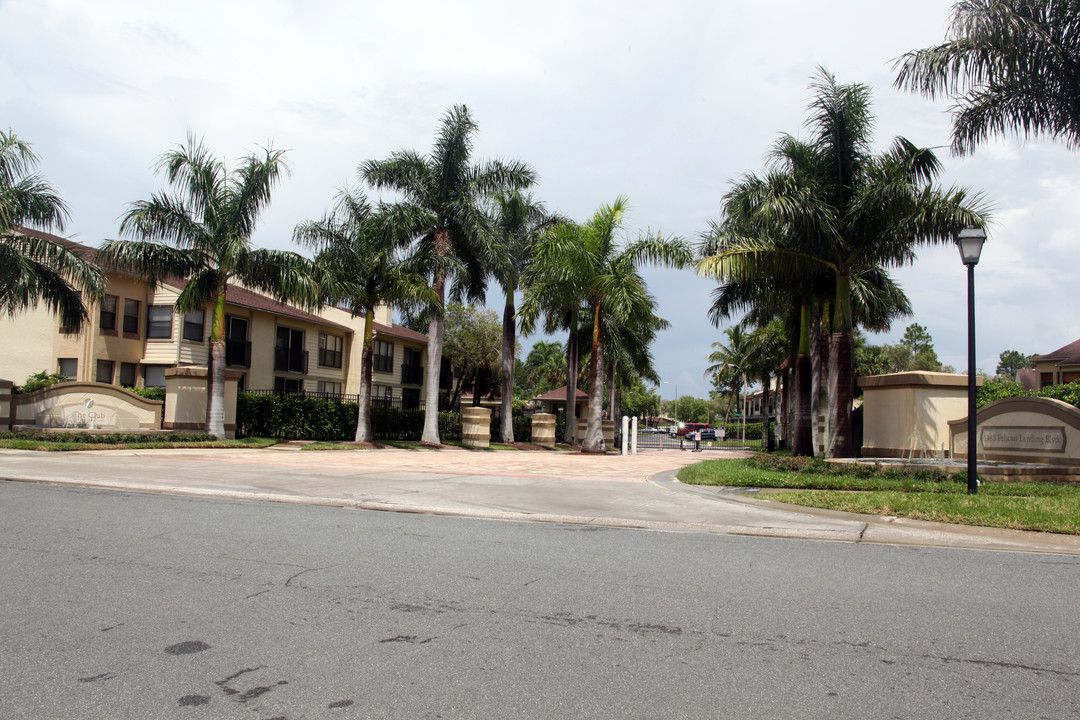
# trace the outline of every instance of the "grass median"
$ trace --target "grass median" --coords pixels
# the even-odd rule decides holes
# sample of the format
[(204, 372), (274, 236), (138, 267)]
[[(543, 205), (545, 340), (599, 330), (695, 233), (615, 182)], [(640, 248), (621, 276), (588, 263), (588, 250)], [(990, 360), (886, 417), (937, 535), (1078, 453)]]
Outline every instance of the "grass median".
[(784, 491), (769, 494), (767, 499), (799, 505), (851, 512), (902, 517), (967, 525), (1080, 535), (1080, 487), (1071, 484), (984, 482), (975, 496), (966, 494), (966, 477), (931, 469), (912, 471), (861, 465), (830, 463), (817, 459), (762, 455), (744, 460), (709, 460), (679, 470), (679, 480), (688, 484), (740, 487), (778, 488)]

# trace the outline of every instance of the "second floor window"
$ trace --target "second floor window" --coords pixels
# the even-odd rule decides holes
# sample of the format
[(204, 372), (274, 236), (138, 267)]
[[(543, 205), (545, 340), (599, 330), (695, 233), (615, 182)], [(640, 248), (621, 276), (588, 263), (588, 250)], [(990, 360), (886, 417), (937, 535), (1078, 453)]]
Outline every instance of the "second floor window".
[(204, 330), (205, 310), (201, 309), (187, 312), (184, 318), (183, 339), (198, 342), (202, 342), (204, 338)]
[(393, 372), (393, 344), (390, 342), (376, 340), (373, 345), (374, 355), (374, 370), (381, 372)]
[(99, 317), (99, 329), (107, 331), (115, 331), (118, 302), (118, 297), (114, 295), (105, 295), (102, 300)]
[[(155, 339), (171, 339), (172, 331), (172, 306), (166, 305), (151, 305), (148, 309), (148, 314), (147, 337)], [(125, 332), (126, 330), (126, 319), (125, 321)]]
[(139, 336), (139, 326), (140, 302), (136, 300), (126, 299), (124, 305), (123, 332), (127, 335)]
[(325, 333), (319, 333), (319, 365), (325, 367), (341, 368), (343, 363), (343, 338)]

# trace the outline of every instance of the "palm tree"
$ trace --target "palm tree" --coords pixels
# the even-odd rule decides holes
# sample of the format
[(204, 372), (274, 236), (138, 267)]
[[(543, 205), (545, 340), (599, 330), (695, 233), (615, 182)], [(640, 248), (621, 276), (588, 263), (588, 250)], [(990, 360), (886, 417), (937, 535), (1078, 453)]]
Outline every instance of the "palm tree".
[(288, 172), (283, 151), (269, 148), (241, 159), (237, 168), (228, 174), (223, 160), (213, 157), (201, 141), (189, 134), (186, 143), (162, 154), (155, 169), (163, 173), (174, 192), (153, 195), (151, 199), (132, 203), (121, 221), (120, 233), (133, 239), (108, 241), (101, 249), (102, 257), (113, 267), (139, 274), (155, 287), (168, 278), (181, 278), (186, 281), (175, 304), (177, 312), (193, 311), (213, 302), (209, 360), (206, 432), (224, 438), (225, 341), (224, 334), (226, 288), (235, 281), (269, 294), (279, 300), (310, 308), (320, 305), (323, 295), (312, 262), (293, 252), (252, 248), (251, 239), (260, 213), (269, 202), (271, 191), (283, 172)]
[(567, 359), (562, 345), (556, 342), (536, 341), (525, 360), (523, 370), (523, 381), (532, 393), (541, 394), (555, 388), (566, 379)]
[(774, 438), (771, 427), (771, 418), (769, 412), (772, 374), (781, 364), (786, 354), (787, 340), (784, 324), (781, 320), (773, 320), (767, 324), (757, 327), (750, 332), (749, 345), (751, 349), (748, 366), (748, 373), (757, 377), (762, 383), (762, 421), (767, 452), (774, 451)]
[(638, 269), (639, 263), (650, 262), (680, 268), (692, 260), (692, 252), (683, 240), (644, 232), (637, 240), (621, 246), (617, 236), (625, 217), (628, 201), (621, 195), (612, 205), (603, 205), (577, 233), (549, 233), (537, 249), (535, 261), (537, 270), (536, 282), (529, 287), (522, 305), (521, 315), (535, 317), (549, 288), (560, 291), (568, 285), (576, 287), (592, 316), (588, 417), (582, 452), (604, 452), (601, 420), (604, 379), (604, 331), (605, 315), (610, 321), (628, 323), (651, 314), (650, 296)]
[(364, 316), (358, 419), (354, 442), (369, 443), (373, 440), (371, 422), (371, 394), (373, 370), (374, 313), (377, 305), (405, 302), (435, 302), (436, 298), (421, 271), (424, 264), (403, 254), (411, 239), (409, 219), (388, 207), (373, 208), (360, 190), (341, 189), (332, 212), (321, 219), (300, 224), (294, 230), (294, 241), (316, 251), (315, 263), (328, 277), (330, 290), (327, 296), (328, 301), (346, 307), (354, 316)]
[[(465, 105), (456, 105), (444, 115), (431, 156), (422, 156), (413, 151), (397, 151), (384, 161), (369, 160), (360, 165), (361, 177), (375, 188), (394, 190), (404, 196), (404, 203), (423, 214), (424, 221), (416, 233), (422, 245), (430, 246), (429, 254), (435, 257), (454, 257), (462, 263), (459, 284), (470, 299), (483, 300), (484, 280), (494, 261), (494, 252), (490, 244), (491, 222), (482, 208), (485, 199), (495, 192), (525, 189), (535, 181), (535, 172), (524, 163), (491, 161), (475, 165), (471, 163), (473, 138), (478, 129)], [(432, 270), (433, 288), (439, 300), (429, 318), (425, 416), (422, 442), (439, 444), (438, 399), (444, 328), (442, 312), (445, 299), (447, 271), (442, 267)]]
[(566, 416), (564, 441), (570, 445), (576, 444), (576, 414), (580, 367), (579, 358), (579, 318), (583, 310), (584, 299), (582, 289), (584, 278), (577, 272), (583, 268), (567, 266), (559, 267), (557, 257), (551, 257), (552, 268), (538, 260), (538, 254), (546, 248), (579, 245), (583, 228), (572, 222), (562, 222), (548, 229), (542, 242), (534, 251), (534, 259), (522, 275), (524, 297), (518, 316), (522, 333), (527, 335), (532, 333), (540, 317), (544, 317), (544, 330), (549, 334), (563, 329), (568, 332), (565, 361)]
[(972, 197), (966, 189), (941, 190), (932, 184), (942, 167), (931, 150), (919, 147), (898, 136), (889, 151), (875, 156), (870, 150), (873, 119), (869, 111), (869, 89), (862, 85), (838, 85), (832, 75), (822, 69), (813, 86), (815, 93), (808, 124), (813, 136), (807, 147), (806, 177), (787, 190), (759, 195), (753, 213), (797, 230), (780, 236), (755, 236), (732, 242), (722, 253), (702, 260), (699, 268), (706, 273), (752, 280), (759, 270), (772, 277), (793, 276), (798, 263), (817, 263), (831, 273), (834, 290), (830, 319), (829, 374), (829, 416), (831, 433), (827, 457), (847, 457), (853, 454), (851, 415), (854, 386), (852, 334), (855, 320), (854, 311), (864, 280), (887, 281), (886, 268), (912, 263), (916, 245), (951, 242), (958, 230), (966, 226), (984, 226), (988, 216), (978, 196)]
[(724, 416), (725, 427), (735, 397), (740, 396), (744, 380), (752, 369), (754, 348), (750, 337), (741, 323), (727, 328), (723, 331), (728, 340), (727, 344), (716, 342), (711, 343), (712, 351), (705, 359), (710, 363), (703, 375), (706, 379), (716, 377), (731, 388)]
[(516, 339), (516, 321), (515, 294), (525, 269), (532, 262), (533, 251), (544, 230), (555, 222), (555, 218), (548, 215), (542, 203), (516, 191), (496, 193), (492, 198), (494, 240), (498, 251), (498, 261), (492, 273), (504, 291), (505, 300), (503, 313), (501, 419), (501, 442), (514, 443), (512, 409)]
[(933, 98), (940, 94), (955, 99), (952, 147), (958, 155), (974, 151), (976, 145), (992, 136), (1014, 132), (1026, 138), (1039, 134), (1064, 141), (1072, 148), (1080, 145), (1080, 5), (1073, 1), (1029, 0), (962, 0), (954, 5), (949, 38), (942, 44), (905, 54), (893, 66), (900, 68), (895, 86)]
[(68, 215), (67, 207), (52, 186), (33, 173), (39, 159), (30, 146), (10, 130), (0, 133), (0, 310), (12, 315), (43, 302), (50, 311), (60, 317), (61, 327), (77, 331), (88, 317), (85, 301), (99, 299), (103, 294), (105, 282), (100, 270), (67, 247), (45, 236), (23, 230), (29, 227), (45, 230), (62, 230)]

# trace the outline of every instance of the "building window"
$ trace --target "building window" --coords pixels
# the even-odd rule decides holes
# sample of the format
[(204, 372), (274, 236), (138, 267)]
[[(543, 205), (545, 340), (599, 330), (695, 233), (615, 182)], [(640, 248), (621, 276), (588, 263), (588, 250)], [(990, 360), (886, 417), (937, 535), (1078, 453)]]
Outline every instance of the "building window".
[(147, 333), (147, 337), (153, 339), (171, 339), (172, 331), (172, 307), (167, 305), (152, 305), (148, 307)]
[(332, 395), (337, 396), (342, 394), (342, 385), (340, 382), (318, 381), (317, 386), (318, 393), (321, 395)]
[(119, 384), (128, 387), (134, 387), (136, 384), (136, 373), (137, 365), (133, 363), (120, 362), (119, 380)]
[(393, 343), (385, 341), (375, 340), (373, 345), (374, 353), (374, 370), (381, 372), (393, 372)]
[(184, 317), (183, 334), (183, 339), (191, 341), (200, 342), (204, 341), (204, 330), (205, 310), (200, 309), (187, 312)]
[(304, 331), (279, 326), (277, 329), (275, 351), (275, 370), (307, 374), (308, 354), (304, 347)]
[(1071, 383), (1080, 380), (1080, 372), (1062, 372), (1062, 383), (1065, 384)]
[(165, 370), (170, 366), (158, 365), (146, 365), (144, 368), (144, 387), (165, 387), (166, 383), (165, 378)]
[(298, 393), (303, 391), (303, 380), (297, 378), (275, 377), (275, 391), (281, 393)]
[(231, 316), (226, 316), (226, 365), (231, 366), (250, 367), (251, 343), (247, 340), (248, 322), (246, 318)]
[(1054, 384), (1054, 374), (1051, 372), (1044, 372), (1040, 374), (1040, 388), (1050, 386)]
[(402, 409), (420, 409), (420, 390), (416, 388), (404, 388), (402, 391)]
[(423, 384), (423, 369), (421, 363), (421, 352), (412, 348), (403, 348), (403, 363), (401, 367), (401, 384)]
[(137, 338), (139, 333), (139, 317), (141, 304), (138, 300), (125, 299), (124, 307), (123, 330), (125, 336), (131, 336)]
[(112, 384), (114, 368), (114, 362), (107, 360), (97, 360), (96, 377), (96, 382), (103, 383)]
[(104, 295), (101, 304), (99, 319), (99, 328), (103, 331), (110, 331), (115, 333), (118, 302), (118, 297), (114, 295)]
[(78, 362), (77, 358), (59, 358), (58, 363), (59, 373), (65, 375), (69, 381), (75, 381), (77, 378)]
[(325, 333), (319, 333), (319, 365), (325, 367), (341, 368), (343, 357), (343, 339), (342, 337)]
[(388, 407), (392, 406), (393, 400), (393, 389), (391, 386), (377, 385), (372, 385), (372, 394), (371, 405), (374, 407)]

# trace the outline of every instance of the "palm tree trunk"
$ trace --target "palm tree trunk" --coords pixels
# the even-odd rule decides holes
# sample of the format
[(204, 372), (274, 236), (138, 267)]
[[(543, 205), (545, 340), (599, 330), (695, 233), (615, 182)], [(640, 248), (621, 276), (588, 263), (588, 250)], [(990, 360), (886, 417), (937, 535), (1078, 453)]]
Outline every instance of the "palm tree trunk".
[(601, 306), (598, 302), (594, 311), (594, 320), (592, 346), (590, 356), (590, 375), (587, 420), (585, 435), (582, 441), (582, 452), (593, 453), (605, 453), (601, 416), (603, 404), (604, 363), (601, 331)]
[(424, 425), (421, 442), (436, 444), (441, 444), (438, 425), (439, 409), (439, 397), (444, 325), (443, 313), (445, 297), (445, 276), (440, 273), (436, 276), (434, 287), (439, 299), (438, 305), (430, 314), (428, 337), (428, 363), (425, 373), (425, 402)]
[(617, 420), (616, 412), (615, 383), (615, 360), (608, 365), (607, 372), (608, 411), (608, 420)]
[(823, 353), (823, 342), (827, 343), (827, 339), (822, 339), (821, 326), (821, 312), (818, 304), (814, 303), (810, 308), (809, 327), (809, 336), (811, 375), (811, 384), (809, 405), (810, 409), (810, 427), (812, 454), (817, 456), (826, 443), (822, 436), (823, 430), (819, 422), (825, 381), (825, 370), (827, 366), (823, 360), (827, 353)]
[(501, 439), (503, 443), (510, 444), (514, 442), (512, 407), (514, 381), (516, 334), (516, 326), (513, 284), (507, 290), (503, 316), (501, 416)]
[(767, 452), (773, 452), (775, 448), (774, 443), (774, 438), (771, 429), (771, 422), (769, 409), (771, 373), (764, 373), (762, 377), (763, 386), (762, 403), (762, 410), (763, 418), (762, 420)]
[(373, 441), (373, 435), (371, 423), (371, 393), (373, 370), (373, 340), (374, 336), (373, 325), (374, 308), (369, 307), (365, 309), (364, 328), (364, 336), (361, 351), (361, 384), (359, 389), (358, 406), (358, 418), (354, 441), (358, 443), (369, 443)]
[(577, 328), (577, 311), (573, 310), (570, 315), (570, 330), (567, 345), (567, 371), (565, 423), (566, 442), (571, 446), (575, 445), (576, 437), (577, 382), (578, 366), (578, 353), (579, 355)]
[(801, 310), (801, 323), (799, 348), (795, 363), (792, 411), (791, 446), (792, 454), (811, 456), (813, 452), (810, 422), (811, 378), (812, 373), (809, 338), (809, 303), (804, 301)]
[(206, 432), (220, 439), (225, 439), (224, 417), (226, 364), (225, 357), (224, 324), (225, 287), (223, 283), (216, 299), (213, 320), (211, 326), (210, 349), (208, 367), (206, 417)]
[(826, 453), (826, 458), (843, 458), (854, 457), (852, 414), (854, 365), (853, 358), (853, 339), (850, 306), (850, 281), (846, 274), (838, 272), (836, 304), (829, 351), (829, 413), (831, 436)]

